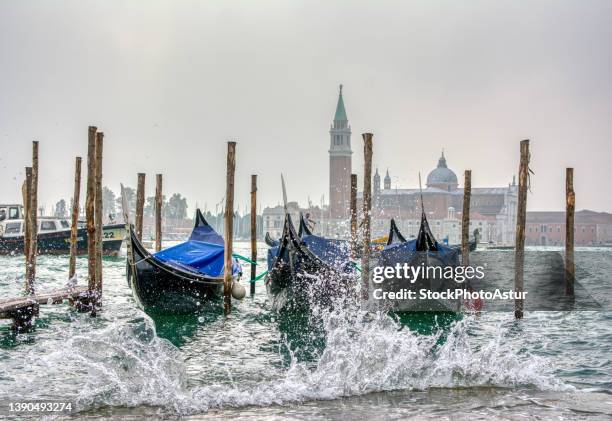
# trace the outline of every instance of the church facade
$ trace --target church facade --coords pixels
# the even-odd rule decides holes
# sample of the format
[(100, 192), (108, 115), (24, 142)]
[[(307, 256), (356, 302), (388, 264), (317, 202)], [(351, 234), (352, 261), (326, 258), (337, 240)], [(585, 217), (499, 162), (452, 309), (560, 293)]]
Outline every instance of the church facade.
[[(330, 129), (329, 166), (329, 208), (320, 214), (325, 217), (320, 226), (322, 233), (332, 236), (342, 236), (348, 234), (346, 221), (349, 217), (350, 203), (350, 177), (352, 169), (351, 129), (348, 120), (342, 92), (341, 84), (333, 121)], [(444, 239), (450, 243), (460, 243), (461, 229), (461, 212), (463, 204), (463, 188), (459, 187), (458, 177), (448, 166), (443, 152), (437, 165), (428, 175), (426, 186), (422, 191), (423, 205), (433, 232), (440, 241)], [(478, 228), (482, 241), (505, 244), (512, 244), (514, 240), (518, 189), (514, 180), (508, 186), (496, 187), (472, 188), (470, 219), (470, 233)], [(373, 178), (372, 230), (374, 235), (386, 235), (390, 219), (394, 218), (402, 232), (408, 237), (416, 235), (420, 223), (421, 207), (421, 191), (417, 188), (406, 188), (392, 187), (388, 169), (381, 188), (381, 178), (377, 168)], [(361, 209), (361, 193), (358, 193), (358, 208)]]
[[(434, 235), (440, 240), (445, 240), (452, 244), (460, 242), (464, 189), (460, 188), (456, 174), (447, 165), (446, 158), (442, 152), (437, 165), (427, 176), (426, 186), (422, 189), (392, 187), (389, 170), (386, 174), (381, 188), (380, 175), (377, 169), (373, 178), (373, 203), (372, 207), (373, 229), (377, 234), (384, 235), (388, 228), (390, 219), (394, 219), (405, 236), (416, 236), (420, 223), (421, 214), (424, 209)], [(503, 244), (512, 244), (514, 240), (518, 188), (514, 180), (505, 187), (473, 187), (471, 191), (470, 216), (470, 234), (478, 229), (481, 241)]]

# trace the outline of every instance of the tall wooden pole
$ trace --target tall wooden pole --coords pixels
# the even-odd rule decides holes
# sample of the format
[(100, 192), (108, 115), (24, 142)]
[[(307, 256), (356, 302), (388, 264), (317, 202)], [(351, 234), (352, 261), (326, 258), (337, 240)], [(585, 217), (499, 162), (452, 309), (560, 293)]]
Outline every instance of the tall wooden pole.
[(372, 133), (364, 133), (362, 135), (364, 142), (364, 179), (363, 202), (363, 241), (362, 264), (362, 299), (367, 300), (369, 295), (370, 261), (370, 238), (371, 234), (370, 229), (371, 205), (371, 178), (372, 158), (373, 150)]
[(142, 241), (143, 227), (143, 213), (145, 197), (145, 179), (146, 175), (143, 173), (138, 173), (138, 177), (137, 188), (135, 224), (136, 235), (140, 242)]
[(81, 169), (82, 157), (76, 157), (75, 164), (75, 170), (74, 185), (72, 209), (71, 222), (70, 252), (69, 269), (68, 279), (74, 278), (76, 271), (76, 260), (78, 236), (78, 220), (80, 200)]
[(233, 230), (233, 213), (234, 191), (235, 157), (235, 152), (236, 142), (228, 142), (227, 157), (226, 186), (225, 224), (224, 241), (225, 241), (224, 256), (224, 310), (226, 315), (231, 312), (232, 271), (232, 252)]
[(95, 243), (95, 227), (94, 214), (95, 192), (95, 176), (96, 172), (95, 157), (96, 136), (97, 128), (94, 126), (89, 126), (88, 131), (88, 147), (87, 170), (86, 205), (87, 238), (88, 260), (88, 289), (90, 297), (94, 296), (96, 286), (95, 273), (96, 262)]
[(575, 203), (575, 194), (573, 186), (573, 168), (566, 168), (566, 230), (565, 253), (565, 287), (566, 295), (573, 296), (574, 294), (575, 269), (574, 256), (574, 225)]
[(35, 294), (34, 285), (36, 274), (37, 239), (38, 224), (37, 223), (37, 198), (39, 166), (39, 141), (33, 141), (32, 158), (32, 174), (30, 190), (29, 209), (31, 219), (30, 224), (29, 264), (30, 272), (27, 280), (28, 284), (27, 291), (31, 294)]
[(470, 211), (471, 187), (471, 170), (465, 170), (464, 191), (463, 205), (462, 218), (462, 238), (461, 242), (462, 262), (462, 266), (469, 266), (469, 227), (470, 219), (469, 215)]
[(102, 274), (103, 228), (103, 211), (102, 188), (102, 182), (103, 142), (104, 134), (101, 132), (97, 132), (95, 146), (95, 201), (94, 205), (95, 239), (96, 258), (95, 275), (96, 307), (101, 300), (103, 283)]
[[(518, 197), (516, 234), (515, 247), (515, 292), (522, 295), (524, 288), (524, 256), (525, 236), (526, 210), (530, 155), (529, 150), (529, 140), (523, 140), (520, 144), (519, 190)], [(519, 319), (523, 317), (523, 313), (524, 303), (522, 298), (515, 298), (515, 318)]]
[(351, 174), (350, 199), (350, 226), (352, 254), (354, 259), (357, 255), (357, 194), (357, 174)]
[(156, 233), (155, 242), (155, 251), (157, 252), (161, 250), (162, 246), (162, 208), (163, 204), (162, 199), (163, 199), (162, 192), (162, 174), (156, 174), (156, 182), (155, 205), (155, 235)]
[(252, 174), (251, 177), (251, 209), (250, 220), (251, 224), (250, 228), (251, 234), (251, 261), (254, 263), (251, 263), (251, 275), (250, 292), (252, 296), (255, 292), (256, 265), (257, 257), (257, 216), (256, 212), (257, 198), (256, 200), (257, 192), (257, 175)]
[(31, 196), (32, 174), (32, 167), (25, 167), (26, 175), (26, 179), (22, 190), (24, 205), (24, 245), (25, 267), (25, 289), (27, 294), (33, 294), (33, 286), (30, 282), (31, 278), (30, 250), (31, 238), (31, 225), (32, 221), (31, 214), (31, 202), (30, 204)]

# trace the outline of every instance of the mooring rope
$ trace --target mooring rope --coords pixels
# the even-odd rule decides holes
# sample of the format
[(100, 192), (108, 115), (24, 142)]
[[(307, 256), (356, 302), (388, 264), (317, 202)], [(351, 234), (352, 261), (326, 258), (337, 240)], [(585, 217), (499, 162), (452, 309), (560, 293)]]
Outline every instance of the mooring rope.
[[(248, 258), (237, 253), (233, 253), (232, 256), (240, 260), (242, 260), (248, 263), (253, 264), (257, 266), (261, 266), (260, 265)], [(248, 282), (253, 283), (259, 280), (268, 274), (268, 270), (267, 270), (257, 276), (253, 279)]]

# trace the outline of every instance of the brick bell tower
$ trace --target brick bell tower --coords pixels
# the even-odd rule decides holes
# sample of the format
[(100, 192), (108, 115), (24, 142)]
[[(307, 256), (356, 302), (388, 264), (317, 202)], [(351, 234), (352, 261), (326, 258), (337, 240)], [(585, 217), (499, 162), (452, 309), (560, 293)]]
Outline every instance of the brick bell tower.
[(352, 169), (351, 160), (352, 151), (351, 148), (351, 132), (346, 113), (342, 93), (342, 84), (339, 87), (339, 95), (334, 118), (330, 131), (330, 147), (329, 151), (330, 161), (330, 194), (329, 192), (330, 214), (331, 218), (338, 219), (344, 219), (349, 217), (350, 207), (350, 177)]

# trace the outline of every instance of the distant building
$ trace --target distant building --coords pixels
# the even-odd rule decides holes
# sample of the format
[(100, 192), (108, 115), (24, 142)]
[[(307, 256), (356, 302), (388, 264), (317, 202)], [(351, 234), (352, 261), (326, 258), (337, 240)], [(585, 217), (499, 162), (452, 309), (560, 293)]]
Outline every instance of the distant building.
[[(526, 223), (526, 245), (551, 246), (563, 246), (565, 243), (565, 226), (566, 214), (562, 211), (551, 212), (527, 212)], [(574, 229), (574, 239), (575, 245), (582, 246), (605, 245), (612, 244), (612, 214), (603, 212), (602, 213), (586, 210), (575, 212)]]
[[(264, 208), (262, 215), (264, 233), (269, 233), (271, 237), (275, 239), (280, 238), (282, 234), (285, 215), (285, 211), (284, 206), (278, 204), (277, 206)], [(288, 202), (287, 204), (288, 210), (295, 224), (299, 215), (300, 209), (297, 202)]]
[(351, 131), (346, 114), (342, 93), (342, 85), (340, 85), (339, 91), (339, 95), (333, 122), (329, 131), (330, 137), (330, 146), (329, 150), (330, 164), (329, 195), (330, 217), (333, 219), (346, 219), (349, 215), (350, 187), (350, 179), (352, 167)]
[[(262, 215), (263, 227), (263, 233), (269, 233), (271, 237), (275, 239), (280, 238), (282, 234), (285, 216), (285, 211), (284, 206), (280, 205), (264, 208)], [(300, 208), (297, 202), (287, 202), (287, 208), (289, 213), (296, 228), (297, 229), (299, 225), (299, 216), (301, 212), (305, 216), (307, 216), (316, 232), (321, 233), (321, 218), (323, 213), (319, 207)]]
[[(452, 243), (460, 243), (461, 227), (461, 211), (463, 207), (463, 188), (459, 188), (457, 175), (448, 166), (443, 152), (436, 166), (427, 176), (426, 187), (422, 190), (423, 204), (432, 231), (437, 238)], [(472, 188), (470, 216), (470, 234), (479, 229), (481, 241), (508, 244), (512, 244), (514, 240), (518, 189), (514, 180), (505, 187)], [(385, 235), (390, 219), (394, 218), (402, 232), (407, 236), (415, 236), (418, 232), (422, 210), (420, 189), (392, 188), (390, 175), (387, 169), (382, 190), (380, 186), (380, 175), (377, 168), (373, 177), (372, 227), (376, 235)], [(361, 192), (357, 197), (361, 199)]]
[[(427, 176), (425, 188), (393, 188), (388, 168), (382, 181), (377, 167), (373, 176), (372, 219), (372, 236), (377, 237), (387, 235), (391, 217), (395, 220), (401, 232), (408, 238), (416, 236), (419, 230), (422, 208), (424, 208), (432, 231), (438, 240), (454, 244), (460, 243), (464, 189), (459, 187), (459, 180), (454, 171), (448, 167), (443, 151), (436, 166)], [(351, 129), (348, 120), (343, 98), (342, 85), (340, 86), (335, 115), (329, 132), (330, 138), (329, 156), (330, 160), (329, 205), (318, 207), (300, 208), (296, 202), (290, 202), (287, 207), (297, 227), (299, 213), (310, 213), (312, 220), (316, 222), (314, 232), (329, 237), (345, 237), (349, 234), (350, 190), (350, 177), (352, 169)], [(513, 176), (512, 182), (506, 186), (492, 187), (476, 187), (471, 189), (470, 217), (470, 237), (478, 229), (481, 241), (498, 244), (514, 245), (515, 237), (518, 187)], [(526, 243), (530, 245), (564, 245), (565, 212), (527, 212)], [(577, 245), (589, 245), (612, 244), (612, 214), (587, 211), (576, 212), (576, 228), (575, 241)], [(263, 212), (263, 232), (269, 232), (272, 237), (277, 238), (282, 234), (285, 210), (280, 206), (265, 208)], [(362, 193), (358, 192), (358, 213), (362, 211)]]

